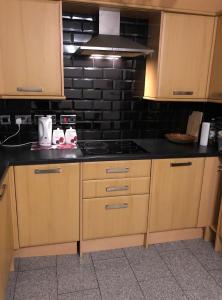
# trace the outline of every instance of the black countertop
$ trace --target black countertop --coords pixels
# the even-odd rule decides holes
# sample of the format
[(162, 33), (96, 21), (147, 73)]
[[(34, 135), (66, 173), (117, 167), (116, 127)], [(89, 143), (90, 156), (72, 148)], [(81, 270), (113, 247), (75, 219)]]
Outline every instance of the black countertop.
[(43, 164), (58, 163), (67, 163), (73, 162), (94, 161), (119, 160), (126, 160), (131, 159), (135, 160), (140, 159), (152, 159), (175, 158), (195, 157), (199, 157), (222, 156), (222, 153), (219, 153), (217, 147), (215, 146), (202, 147), (196, 144), (183, 145), (179, 144), (174, 144), (164, 139), (136, 139), (135, 142), (149, 152), (149, 153), (125, 155), (115, 155), (83, 156), (82, 152), (78, 149), (74, 150), (52, 150), (30, 151), (29, 147), (12, 149), (0, 148), (0, 181), (8, 166), (17, 165)]

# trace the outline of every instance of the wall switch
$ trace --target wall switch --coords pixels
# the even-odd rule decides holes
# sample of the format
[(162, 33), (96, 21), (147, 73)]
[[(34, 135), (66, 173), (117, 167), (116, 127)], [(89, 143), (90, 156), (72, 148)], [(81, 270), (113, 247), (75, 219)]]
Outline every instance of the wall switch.
[(19, 118), (21, 118), (22, 121), (21, 124), (25, 125), (29, 125), (32, 124), (32, 119), (31, 115), (15, 115), (15, 120)]
[(11, 119), (10, 115), (0, 115), (0, 125), (10, 125), (11, 123)]
[(76, 115), (60, 115), (60, 124), (62, 124), (67, 125), (76, 124)]
[[(34, 115), (34, 124), (38, 125), (38, 119), (39, 117), (43, 117), (47, 115), (42, 115), (38, 114), (40, 115)], [(51, 115), (52, 117), (52, 124), (55, 125), (56, 123), (56, 115)]]

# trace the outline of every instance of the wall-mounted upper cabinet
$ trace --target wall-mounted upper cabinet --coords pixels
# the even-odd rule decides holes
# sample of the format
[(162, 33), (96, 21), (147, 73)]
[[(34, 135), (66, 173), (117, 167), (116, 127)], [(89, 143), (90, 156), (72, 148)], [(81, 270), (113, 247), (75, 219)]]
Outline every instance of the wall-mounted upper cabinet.
[(1, 43), (0, 50), (0, 98), (31, 98), (35, 97), (39, 99), (44, 98), (64, 98), (63, 79), (62, 35), (61, 24), (61, 2), (49, 0), (1, 0), (0, 5), (0, 39)]
[(171, 101), (206, 101), (210, 66), (214, 36), (215, 23), (215, 18), (208, 16), (201, 16), (185, 14), (170, 13), (162, 12), (161, 19), (157, 17), (151, 20), (151, 48), (154, 46), (155, 52), (152, 56), (147, 58), (145, 89), (144, 98), (147, 99)]
[(222, 86), (221, 82), (222, 74), (222, 60), (221, 56), (222, 50), (222, 17), (218, 17), (217, 20), (217, 28), (215, 40), (214, 50), (212, 66), (211, 71), (211, 77), (209, 89), (209, 93), (208, 98), (209, 96), (209, 101), (214, 102), (222, 103)]

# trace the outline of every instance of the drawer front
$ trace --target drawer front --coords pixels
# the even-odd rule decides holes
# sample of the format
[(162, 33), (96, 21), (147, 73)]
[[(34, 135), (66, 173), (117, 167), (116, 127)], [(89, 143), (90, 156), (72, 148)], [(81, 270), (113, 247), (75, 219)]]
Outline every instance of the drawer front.
[(139, 178), (132, 178), (114, 179), (96, 180), (84, 181), (83, 184), (83, 198), (88, 198), (105, 197), (122, 195), (145, 194), (149, 194), (150, 178), (148, 177), (143, 177)]
[(149, 195), (134, 195), (132, 196), (121, 196), (117, 198), (111, 197), (102, 198), (86, 199), (83, 200), (83, 240), (117, 236), (133, 234), (146, 233), (147, 227), (147, 223), (148, 205)]
[(150, 177), (151, 161), (147, 160), (130, 160), (128, 161), (117, 161), (95, 162), (83, 163), (83, 180), (103, 179), (120, 178), (144, 177)]

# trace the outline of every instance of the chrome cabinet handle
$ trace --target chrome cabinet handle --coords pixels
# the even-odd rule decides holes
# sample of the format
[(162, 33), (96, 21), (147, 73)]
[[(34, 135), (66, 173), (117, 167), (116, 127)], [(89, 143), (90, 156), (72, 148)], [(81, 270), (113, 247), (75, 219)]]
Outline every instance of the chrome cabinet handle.
[(180, 163), (171, 163), (170, 166), (173, 167), (179, 167), (188, 166), (192, 166), (192, 162), (184, 162)]
[(123, 191), (125, 191), (129, 189), (129, 186), (115, 186), (111, 187), (107, 187), (106, 189), (106, 192)]
[(106, 173), (108, 174), (117, 173), (128, 173), (129, 172), (129, 168), (108, 168), (110, 169), (106, 169)]
[(34, 172), (36, 174), (49, 174), (62, 173), (62, 169), (61, 168), (58, 168), (54, 169), (35, 169)]
[(43, 92), (43, 88), (39, 87), (17, 87), (17, 91), (20, 92)]
[(1, 186), (0, 199), (0, 201), (3, 199), (7, 186), (8, 185), (4, 184)]
[(193, 91), (173, 91), (173, 95), (193, 95)]
[(125, 203), (121, 204), (115, 204), (107, 205), (109, 204), (105, 205), (105, 209), (109, 210), (110, 209), (123, 209), (128, 208), (128, 203)]

